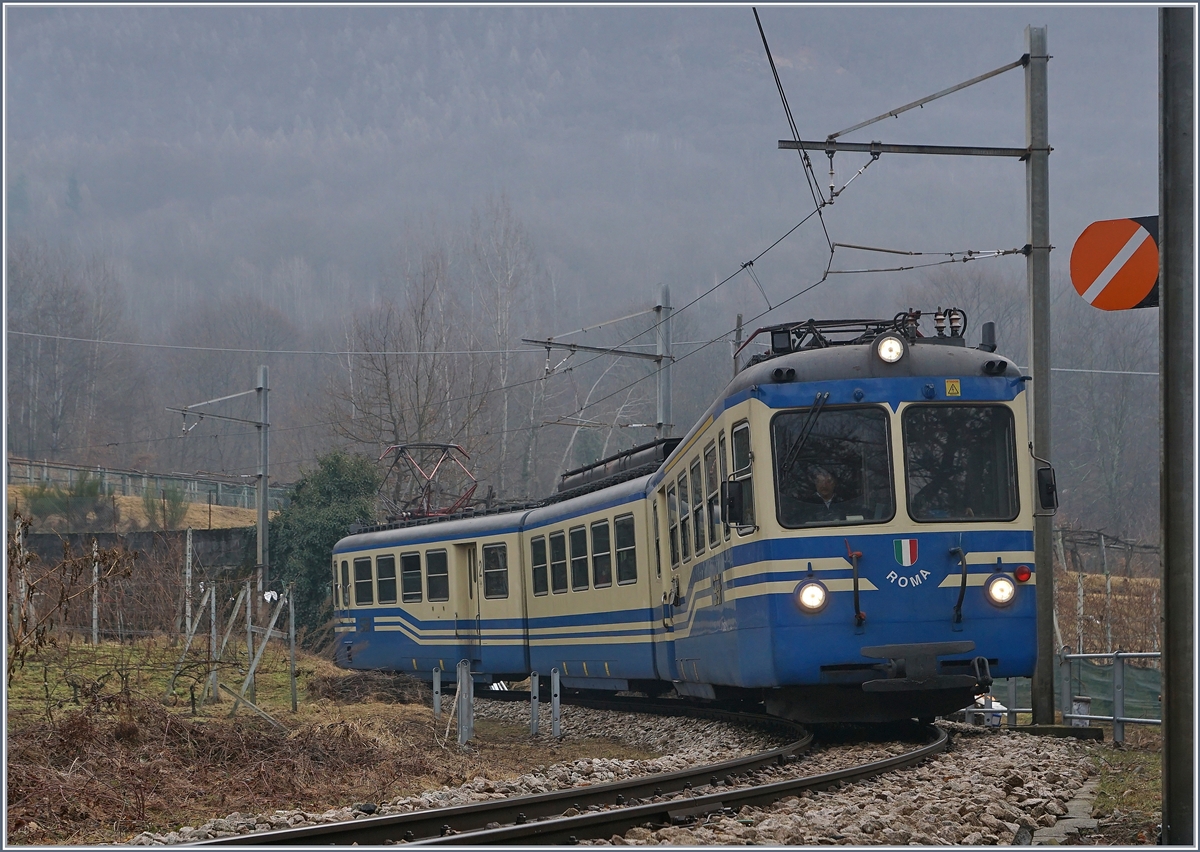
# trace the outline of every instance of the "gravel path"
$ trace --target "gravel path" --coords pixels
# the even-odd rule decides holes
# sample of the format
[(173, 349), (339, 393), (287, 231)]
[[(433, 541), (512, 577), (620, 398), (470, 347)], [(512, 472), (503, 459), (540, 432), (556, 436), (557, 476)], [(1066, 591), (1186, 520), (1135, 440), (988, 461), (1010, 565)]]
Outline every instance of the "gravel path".
[[(1084, 746), (1074, 741), (992, 732), (960, 724), (945, 723), (959, 734), (953, 750), (916, 767), (830, 792), (789, 798), (766, 809), (746, 808), (735, 814), (715, 815), (702, 825), (651, 830), (639, 827), (603, 843), (634, 845), (793, 844), (1006, 844), (1025, 839), (1018, 833), (1053, 824), (1071, 795), (1084, 781), (1090, 765)], [(563, 739), (613, 738), (665, 754), (652, 760), (586, 759), (534, 768), (512, 781), (477, 778), (457, 788), (445, 787), (383, 803), (357, 803), (321, 812), (277, 811), (267, 814), (235, 814), (164, 834), (145, 832), (130, 840), (131, 845), (165, 845), (267, 830), (342, 821), (559, 790), (583, 784), (598, 784), (756, 753), (784, 744), (779, 736), (740, 728), (721, 722), (649, 715), (637, 716), (565, 705), (560, 715)], [(787, 776), (816, 774), (906, 751), (912, 746), (874, 743), (815, 750), (787, 768), (768, 769), (760, 777), (763, 782)], [(528, 724), (528, 707), (521, 703), (478, 702), (476, 716)], [(549, 708), (544, 705), (540, 723), (544, 736), (550, 732)]]

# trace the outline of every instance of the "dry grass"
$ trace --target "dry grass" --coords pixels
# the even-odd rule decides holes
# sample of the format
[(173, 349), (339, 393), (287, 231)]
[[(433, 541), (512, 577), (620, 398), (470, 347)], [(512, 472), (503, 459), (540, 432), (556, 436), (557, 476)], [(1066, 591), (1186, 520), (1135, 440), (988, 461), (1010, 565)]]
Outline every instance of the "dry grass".
[[(71, 845), (122, 842), (143, 830), (164, 832), (235, 812), (254, 813), (296, 808), (317, 812), (361, 802), (380, 802), (485, 776), (496, 781), (514, 778), (535, 766), (585, 757), (647, 758), (654, 754), (606, 740), (553, 742), (547, 737), (531, 740), (527, 727), (478, 719), (471, 748), (463, 752), (446, 733), (446, 719), (434, 720), (427, 688), (415, 686), (407, 677), (344, 672), (321, 658), (300, 657), (299, 712), (292, 714), (284, 652), (275, 648), (257, 685), (257, 702), (288, 728), (283, 732), (245, 710), (229, 720), (231, 701), (199, 705), (191, 716), (188, 689), (178, 683), (168, 707), (161, 701), (177, 650), (162, 641), (132, 653), (107, 646), (97, 650), (125, 660), (126, 678), (96, 676), (115, 665), (105, 658), (86, 671), (77, 658), (87, 650), (76, 648), (72, 677), (87, 688), (73, 690), (63, 684), (59, 662), (36, 662), (20, 673), (9, 696), (7, 837), (10, 843)], [(235, 672), (225, 682), (236, 688)]]
[[(180, 525), (180, 529), (227, 529), (253, 526), (257, 520), (257, 510), (223, 506), (209, 506), (205, 503), (186, 503), (186, 513)], [(148, 525), (142, 497), (122, 496), (114, 497), (120, 519), (115, 530), (103, 531), (124, 533), (146, 529)], [(31, 486), (21, 486), (7, 485), (8, 507), (23, 507), (27, 505), (26, 492)]]

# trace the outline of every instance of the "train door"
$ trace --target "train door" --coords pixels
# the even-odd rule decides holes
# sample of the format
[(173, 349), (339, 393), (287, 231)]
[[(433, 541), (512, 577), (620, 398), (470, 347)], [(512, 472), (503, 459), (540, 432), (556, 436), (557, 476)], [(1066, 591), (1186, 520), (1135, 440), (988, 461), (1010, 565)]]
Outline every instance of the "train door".
[(456, 611), (455, 634), (462, 651), (463, 658), (471, 660), (473, 665), (481, 661), (480, 650), (480, 622), (481, 618), (480, 603), (482, 592), (479, 586), (478, 555), (476, 543), (454, 544), (459, 579)]
[[(651, 538), (655, 553), (654, 565), (655, 569), (650, 585), (651, 593), (651, 610), (654, 614), (652, 633), (654, 637), (654, 658), (656, 674), (660, 680), (673, 681), (678, 679), (674, 635), (674, 611), (677, 600), (678, 538), (678, 520), (675, 487), (659, 489), (651, 500)], [(664, 559), (663, 537), (669, 540), (670, 559)]]

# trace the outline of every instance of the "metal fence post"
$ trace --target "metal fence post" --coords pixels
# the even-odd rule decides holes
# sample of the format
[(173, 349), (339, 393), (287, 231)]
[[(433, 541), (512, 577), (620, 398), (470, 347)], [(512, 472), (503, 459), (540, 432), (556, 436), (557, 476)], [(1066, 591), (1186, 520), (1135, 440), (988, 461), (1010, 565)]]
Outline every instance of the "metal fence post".
[(539, 721), (539, 677), (538, 672), (534, 671), (530, 677), (531, 713), (531, 736), (536, 737), (538, 733)]
[(1071, 661), (1063, 656), (1060, 663), (1061, 689), (1061, 694), (1060, 699), (1062, 710), (1062, 723), (1066, 725), (1071, 714), (1072, 705), (1071, 702), (1072, 695), (1071, 678)]
[(1113, 679), (1113, 742), (1124, 742), (1124, 724), (1122, 720), (1125, 715), (1124, 704), (1124, 660), (1122, 652), (1117, 652), (1114, 656)]
[(1017, 685), (1015, 677), (1009, 677), (1007, 683), (1007, 693), (1008, 704), (1007, 724), (1010, 729), (1017, 727), (1017, 715), (1016, 711), (1017, 699)]
[(551, 692), (552, 710), (551, 714), (552, 722), (552, 735), (556, 738), (561, 737), (560, 714), (560, 676), (559, 671), (556, 667), (551, 669)]
[(440, 667), (434, 667), (432, 671), (433, 713), (435, 718), (440, 719), (442, 710), (441, 705), (442, 694), (441, 693), (441, 671)]

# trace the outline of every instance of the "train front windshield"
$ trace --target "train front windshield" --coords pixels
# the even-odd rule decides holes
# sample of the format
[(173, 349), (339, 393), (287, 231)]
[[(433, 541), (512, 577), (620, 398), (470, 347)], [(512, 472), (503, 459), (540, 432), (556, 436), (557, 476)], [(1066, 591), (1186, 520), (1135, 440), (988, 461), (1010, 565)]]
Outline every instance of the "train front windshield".
[(965, 405), (920, 405), (907, 407), (902, 417), (904, 441), (908, 513), (917, 522), (958, 521), (1011, 521), (1019, 514), (1013, 414), (1009, 408), (999, 405)]
[(894, 517), (895, 502), (890, 460), (888, 416), (884, 409), (874, 406), (781, 412), (772, 421), (779, 522), (786, 528), (884, 522)]

